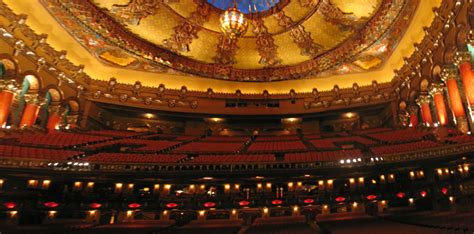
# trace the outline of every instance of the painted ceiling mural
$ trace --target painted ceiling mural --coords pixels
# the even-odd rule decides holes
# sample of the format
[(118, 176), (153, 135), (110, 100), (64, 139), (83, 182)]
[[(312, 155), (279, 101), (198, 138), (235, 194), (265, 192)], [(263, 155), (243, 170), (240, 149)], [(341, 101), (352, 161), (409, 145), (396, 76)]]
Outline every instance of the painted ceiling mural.
[(297, 79), (372, 71), (381, 68), (394, 50), (409, 24), (420, 0), (272, 0), (270, 5), (262, 5), (242, 12), (249, 12), (249, 27), (245, 35), (232, 41), (220, 32), (219, 17), (225, 7), (214, 0), (40, 0), (43, 5), (72, 36), (101, 61), (107, 65), (144, 71), (199, 76), (228, 80), (258, 82)]

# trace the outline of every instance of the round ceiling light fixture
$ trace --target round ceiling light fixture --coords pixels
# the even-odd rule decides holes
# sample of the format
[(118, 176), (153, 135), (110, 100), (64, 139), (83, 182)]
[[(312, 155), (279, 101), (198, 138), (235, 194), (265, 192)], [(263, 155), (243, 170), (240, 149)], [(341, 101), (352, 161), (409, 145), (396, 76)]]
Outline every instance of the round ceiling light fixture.
[(221, 14), (220, 19), (221, 29), (225, 35), (229, 37), (231, 39), (235, 39), (243, 35), (247, 30), (248, 26), (248, 22), (245, 16), (242, 12), (238, 10), (237, 5), (237, 0), (233, 0), (233, 7), (230, 8)]

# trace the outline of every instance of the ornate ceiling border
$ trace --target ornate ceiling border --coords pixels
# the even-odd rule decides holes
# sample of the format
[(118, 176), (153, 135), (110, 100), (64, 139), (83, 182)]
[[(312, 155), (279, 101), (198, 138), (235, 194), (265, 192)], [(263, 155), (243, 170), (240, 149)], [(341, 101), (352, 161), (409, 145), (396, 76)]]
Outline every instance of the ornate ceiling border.
[[(390, 27), (405, 30), (410, 22), (409, 18), (413, 15), (420, 0), (384, 0), (380, 9), (357, 34), (336, 48), (325, 53), (309, 61), (294, 66), (276, 67), (253, 70), (237, 69), (230, 65), (206, 64), (184, 57), (146, 41), (129, 32), (122, 26), (88, 0), (79, 0), (67, 1), (67, 7), (59, 0), (40, 0), (48, 10), (60, 11), (55, 16), (58, 20), (67, 30), (82, 31), (84, 37), (78, 40), (82, 43), (87, 42), (85, 38), (94, 38), (97, 43), (110, 44), (127, 52), (144, 63), (135, 69), (141, 70), (174, 73), (181, 73), (219, 79), (237, 81), (259, 81), (264, 82), (305, 78), (311, 76), (316, 76), (336, 66), (355, 59), (359, 55), (385, 35), (390, 32)], [(80, 12), (83, 19), (71, 18), (74, 14), (70, 11)], [(399, 42), (400, 37), (391, 37), (393, 45)], [(83, 21), (91, 23), (88, 25), (83, 24)]]

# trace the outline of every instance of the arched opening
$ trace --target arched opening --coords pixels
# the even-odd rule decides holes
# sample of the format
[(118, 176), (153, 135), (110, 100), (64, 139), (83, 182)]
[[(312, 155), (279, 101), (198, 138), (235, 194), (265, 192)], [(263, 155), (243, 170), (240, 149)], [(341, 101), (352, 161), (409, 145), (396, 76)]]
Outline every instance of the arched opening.
[(70, 98), (66, 100), (65, 99), (64, 108), (64, 117), (62, 122), (66, 129), (72, 128), (76, 128), (77, 126), (79, 116), (80, 106), (79, 101), (74, 98)]
[(3, 79), (10, 79), (8, 78), (14, 79), (16, 75), (17, 67), (14, 61), (10, 59), (6, 58), (2, 59), (0, 59), (0, 77)]
[(58, 129), (61, 121), (61, 117), (63, 112), (61, 105), (63, 98), (62, 91), (58, 88), (54, 86), (50, 86), (45, 89), (44, 94), (44, 99), (39, 116), (37, 122), (40, 126), (45, 127), (50, 130)]

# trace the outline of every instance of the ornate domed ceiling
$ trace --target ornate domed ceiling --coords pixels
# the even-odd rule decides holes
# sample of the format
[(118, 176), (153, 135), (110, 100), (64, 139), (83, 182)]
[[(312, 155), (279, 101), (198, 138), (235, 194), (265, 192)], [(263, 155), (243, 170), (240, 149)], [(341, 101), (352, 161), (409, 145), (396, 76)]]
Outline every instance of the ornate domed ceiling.
[(238, 7), (249, 19), (249, 27), (245, 35), (232, 41), (222, 34), (220, 28), (219, 17), (228, 4), (232, 5), (232, 0), (40, 0), (46, 8), (66, 30), (90, 52), (107, 65), (136, 70), (164, 73), (181, 74), (239, 81), (272, 81), (355, 73), (375, 70), (381, 67), (395, 48), (409, 24), (418, 4), (418, 0), (240, 0)]

